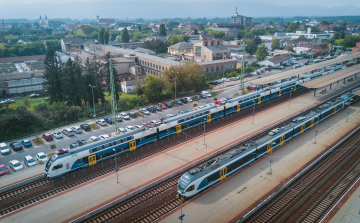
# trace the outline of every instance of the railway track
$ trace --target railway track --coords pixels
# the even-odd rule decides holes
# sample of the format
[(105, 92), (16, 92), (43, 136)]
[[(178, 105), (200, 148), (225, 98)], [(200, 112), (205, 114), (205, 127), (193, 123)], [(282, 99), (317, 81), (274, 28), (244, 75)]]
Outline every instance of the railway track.
[[(101, 176), (115, 171), (115, 163), (110, 159), (92, 166), (70, 173), (65, 176), (52, 180), (46, 179), (42, 179), (8, 191), (0, 194), (0, 217), (8, 214), (45, 199), (97, 178)], [(183, 134), (171, 136), (166, 139), (138, 148), (131, 153), (123, 154), (116, 157), (120, 160), (117, 166), (121, 168), (180, 144), (197, 137), (203, 134), (202, 124), (198, 129), (197, 127), (181, 132)], [(206, 124), (206, 131), (207, 133), (235, 122), (252, 115), (252, 107), (236, 113), (218, 119)], [(288, 100), (288, 97), (282, 97), (269, 101), (268, 101), (256, 106), (256, 113), (261, 112), (275, 106)], [(295, 97), (299, 97), (311, 91), (303, 88), (292, 95)]]
[[(305, 172), (302, 176), (295, 180), (260, 208), (244, 218), (240, 222), (262, 223), (267, 222), (275, 222), (284, 220), (284, 216), (293, 207), (304, 197), (314, 189), (316, 185), (344, 161), (348, 158), (349, 155), (354, 153), (354, 150), (358, 155), (360, 144), (360, 130), (358, 129), (353, 135), (339, 144), (333, 152), (329, 153), (320, 160)], [(310, 216), (310, 214), (303, 217)], [(325, 204), (320, 201), (319, 203)]]
[(305, 212), (301, 218), (296, 221), (297, 222), (311, 223), (320, 222), (321, 220), (326, 214), (342, 196), (347, 190), (360, 176), (360, 159), (355, 165), (353, 165), (351, 169), (329, 189), (325, 193), (318, 201), (309, 208), (307, 212)]

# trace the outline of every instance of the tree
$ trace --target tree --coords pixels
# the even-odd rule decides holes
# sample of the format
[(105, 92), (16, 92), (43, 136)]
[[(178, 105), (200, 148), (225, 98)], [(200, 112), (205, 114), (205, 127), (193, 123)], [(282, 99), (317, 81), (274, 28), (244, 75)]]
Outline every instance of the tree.
[(252, 55), (256, 52), (257, 48), (257, 46), (253, 40), (249, 41), (246, 43), (246, 52), (247, 52)]
[(291, 22), (287, 28), (286, 31), (289, 32), (294, 32), (298, 30), (299, 28), (299, 23), (297, 22)]
[(264, 44), (260, 44), (262, 45), (258, 46), (256, 53), (256, 58), (258, 61), (262, 61), (266, 58), (267, 54), (267, 48)]
[(199, 24), (199, 30), (202, 31), (203, 31), (205, 27), (204, 24)]
[(307, 38), (303, 35), (301, 35), (297, 38)]
[[(102, 76), (99, 71), (100, 69), (100, 64), (97, 60), (97, 58), (95, 54), (92, 59), (87, 58), (84, 69), (85, 72), (84, 77), (84, 85), (85, 91), (84, 100), (93, 107), (93, 95), (92, 95), (94, 92), (94, 98), (95, 104), (98, 104), (99, 100), (101, 100), (103, 104), (105, 101), (105, 99), (102, 87)], [(88, 85), (95, 86), (95, 87), (92, 91), (92, 88)]]
[(238, 33), (238, 37), (237, 35), (238, 39), (242, 39), (244, 36), (246, 32), (242, 30), (241, 29)]
[(32, 27), (33, 26), (29, 23), (23, 23), (22, 25), (22, 29), (26, 30), (30, 30)]
[(165, 24), (160, 24), (158, 35), (159, 36), (166, 36), (166, 31)]
[(250, 28), (249, 27), (245, 27), (244, 30), (246, 32), (250, 32)]
[(158, 101), (162, 99), (162, 95), (163, 91), (165, 88), (165, 84), (164, 80), (160, 77), (156, 77), (150, 74), (147, 74), (147, 76), (145, 79), (146, 84), (145, 85), (145, 90), (144, 94), (148, 100), (149, 102), (153, 102)]
[(273, 37), (271, 46), (272, 50), (279, 49), (280, 49), (280, 40), (278, 38), (274, 38)]
[(94, 26), (88, 25), (82, 25), (78, 28), (82, 30), (85, 35), (88, 35), (92, 33), (97, 30)]
[(162, 40), (158, 39), (154, 42), (154, 51), (158, 54), (162, 53), (166, 53), (167, 51), (167, 46)]
[(194, 29), (194, 35), (198, 35), (198, 30), (196, 29)]
[(135, 86), (135, 90), (137, 95), (142, 98), (143, 95), (145, 91), (145, 85), (144, 87), (141, 83), (140, 85), (140, 82), (136, 82)]
[(109, 32), (107, 29), (104, 34), (104, 43), (107, 44), (108, 44), (109, 40)]
[(328, 24), (330, 23), (325, 20), (324, 20), (320, 22), (320, 25), (330, 25)]
[(104, 38), (105, 30), (106, 29), (102, 28), (99, 30), (98, 37), (98, 41), (100, 44), (104, 44)]
[(46, 54), (46, 56), (44, 62), (44, 79), (43, 86), (44, 88), (50, 96), (50, 103), (63, 101), (62, 82), (62, 74), (63, 65), (59, 57), (55, 53), (54, 49), (49, 49)]
[(56, 51), (60, 51), (61, 49), (61, 44), (60, 40), (56, 41), (46, 41), (46, 45), (47, 49), (51, 49), (50, 48)]
[(83, 89), (83, 78), (81, 73), (81, 69), (79, 59), (77, 56), (74, 61), (70, 58), (67, 61), (64, 66), (63, 71), (63, 80), (62, 84), (63, 90), (62, 89), (64, 100), (68, 102), (67, 103), (68, 106), (81, 106), (82, 95)]
[(56, 145), (55, 144), (51, 144), (50, 147), (53, 151), (53, 154), (56, 147)]
[(254, 43), (257, 45), (261, 44), (261, 38), (257, 36), (254, 38)]
[(270, 22), (267, 24), (272, 25), (274, 24), (273, 21), (268, 21)]
[(110, 77), (110, 70), (111, 68), (113, 72), (113, 74), (115, 87), (116, 97), (116, 101), (120, 100), (119, 99), (119, 93), (121, 92), (121, 88), (119, 78), (119, 76), (116, 69), (114, 68), (114, 62), (111, 64), (113, 65), (110, 69), (110, 54), (106, 52), (105, 56), (106, 62), (103, 66), (102, 69), (102, 73), (105, 78), (106, 84), (106, 88), (108, 92), (111, 92)]
[(126, 43), (129, 42), (129, 34), (127, 28), (124, 28), (121, 33), (121, 41), (122, 43)]

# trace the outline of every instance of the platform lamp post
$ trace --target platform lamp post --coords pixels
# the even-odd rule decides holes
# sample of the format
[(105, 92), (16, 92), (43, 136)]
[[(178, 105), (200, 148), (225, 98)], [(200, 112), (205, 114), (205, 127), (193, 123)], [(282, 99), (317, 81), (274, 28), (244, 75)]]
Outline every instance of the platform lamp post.
[(175, 72), (173, 71), (171, 72), (175, 74), (175, 102), (176, 100), (176, 74), (179, 74), (179, 72)]
[(253, 115), (252, 124), (254, 124), (254, 120), (255, 112), (254, 113), (255, 105), (255, 101), (253, 99)]
[(114, 147), (113, 150), (115, 153), (115, 160), (116, 170), (115, 168), (117, 179), (117, 183), (119, 183), (118, 180), (118, 171), (119, 169), (118, 168), (116, 158), (117, 160), (116, 155), (116, 151)]
[(204, 146), (205, 144), (205, 128), (206, 118), (204, 118), (204, 130), (203, 134), (204, 138)]
[(182, 193), (177, 195), (181, 200), (181, 216), (180, 214), (179, 218), (181, 221), (181, 223), (182, 223), (183, 219), (185, 215), (185, 214), (182, 213), (182, 202), (183, 204), (182, 199)]
[(289, 109), (290, 108), (291, 96), (291, 95), (293, 88), (291, 88), (290, 91), (289, 105)]
[(95, 126), (96, 126), (96, 116), (95, 107), (94, 98), (94, 94), (93, 90), (95, 87), (96, 86), (92, 86), (90, 83), (89, 86), (90, 87), (92, 88), (93, 104), (94, 110)]

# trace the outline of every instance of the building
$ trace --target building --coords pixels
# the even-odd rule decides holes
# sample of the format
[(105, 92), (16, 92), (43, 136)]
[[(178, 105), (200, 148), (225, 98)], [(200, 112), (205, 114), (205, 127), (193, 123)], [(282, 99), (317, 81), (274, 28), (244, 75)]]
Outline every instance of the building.
[(300, 36), (304, 36), (306, 38), (310, 39), (315, 38), (319, 38), (323, 40), (327, 40), (332, 38), (333, 37), (333, 33), (319, 32), (311, 32), (311, 28), (308, 28), (307, 31), (296, 31), (296, 33), (286, 33), (287, 36), (291, 36), (291, 39), (296, 39), (300, 37)]
[(10, 34), (19, 36), (24, 37), (29, 36), (34, 34), (39, 35), (47, 35), (47, 32), (44, 30), (10, 30), (12, 31), (7, 31), (5, 35), (10, 35)]
[(74, 38), (65, 38), (61, 39), (61, 44), (62, 52), (67, 53), (73, 52), (77, 52), (83, 50), (84, 48), (85, 41), (81, 38), (78, 37)]
[(153, 51), (149, 49), (139, 47), (137, 48), (133, 51), (143, 53), (149, 55), (155, 55), (157, 54)]
[(97, 22), (100, 27), (105, 27), (115, 23), (115, 19), (113, 18), (101, 18), (101, 20), (97, 14), (96, 19), (97, 17)]
[(194, 44), (193, 52), (194, 56), (194, 61), (200, 63), (198, 62), (210, 61), (228, 59), (232, 58), (231, 57), (231, 50), (228, 48), (222, 45), (222, 40), (220, 39), (205, 38), (200, 41)]
[(267, 66), (271, 66), (273, 67), (282, 65), (283, 63), (287, 63), (292, 58), (288, 55), (278, 55), (280, 56), (275, 56), (271, 58), (266, 59), (263, 61), (257, 62), (261, 65)]
[[(315, 43), (314, 48), (314, 54), (322, 55), (330, 53), (332, 48), (331, 44), (319, 43)], [(300, 42), (296, 45), (296, 49), (295, 52), (298, 54), (307, 54), (311, 53), (312, 46), (312, 42)]]
[(213, 27), (209, 27), (209, 29), (216, 31), (220, 31), (224, 32), (226, 37), (230, 37), (237, 38), (238, 34), (240, 30), (240, 28), (225, 28)]
[(308, 26), (316, 27), (320, 22), (319, 23), (316, 19), (312, 19), (307, 23), (305, 24)]
[(251, 17), (248, 17), (240, 15), (237, 12), (237, 6), (236, 8), (236, 12), (231, 18), (231, 24), (238, 24), (244, 26), (250, 26), (252, 22), (251, 19)]
[(193, 44), (185, 42), (180, 42), (178, 43), (168, 47), (168, 53), (175, 55), (188, 54), (193, 52)]
[(39, 23), (40, 28), (49, 29), (49, 25), (48, 20), (46, 14), (45, 15), (45, 19), (42, 19), (40, 14)]
[(360, 42), (357, 42), (356, 45), (356, 47), (352, 48), (352, 53), (360, 52)]
[(20, 39), (16, 42), (18, 43), (22, 43), (25, 44), (33, 42), (32, 41), (28, 39)]

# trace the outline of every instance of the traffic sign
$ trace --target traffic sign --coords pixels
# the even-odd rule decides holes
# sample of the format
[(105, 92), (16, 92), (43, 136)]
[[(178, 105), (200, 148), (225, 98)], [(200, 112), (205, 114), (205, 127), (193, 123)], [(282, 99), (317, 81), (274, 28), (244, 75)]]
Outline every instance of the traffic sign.
[(116, 168), (115, 171), (118, 172), (119, 168)]
[(205, 132), (203, 132), (203, 136), (205, 136)]
[(273, 163), (273, 160), (271, 159), (268, 160), (270, 161), (268, 162)]
[(182, 220), (183, 220), (183, 219), (185, 215), (184, 213), (183, 215), (179, 216), (179, 219)]

